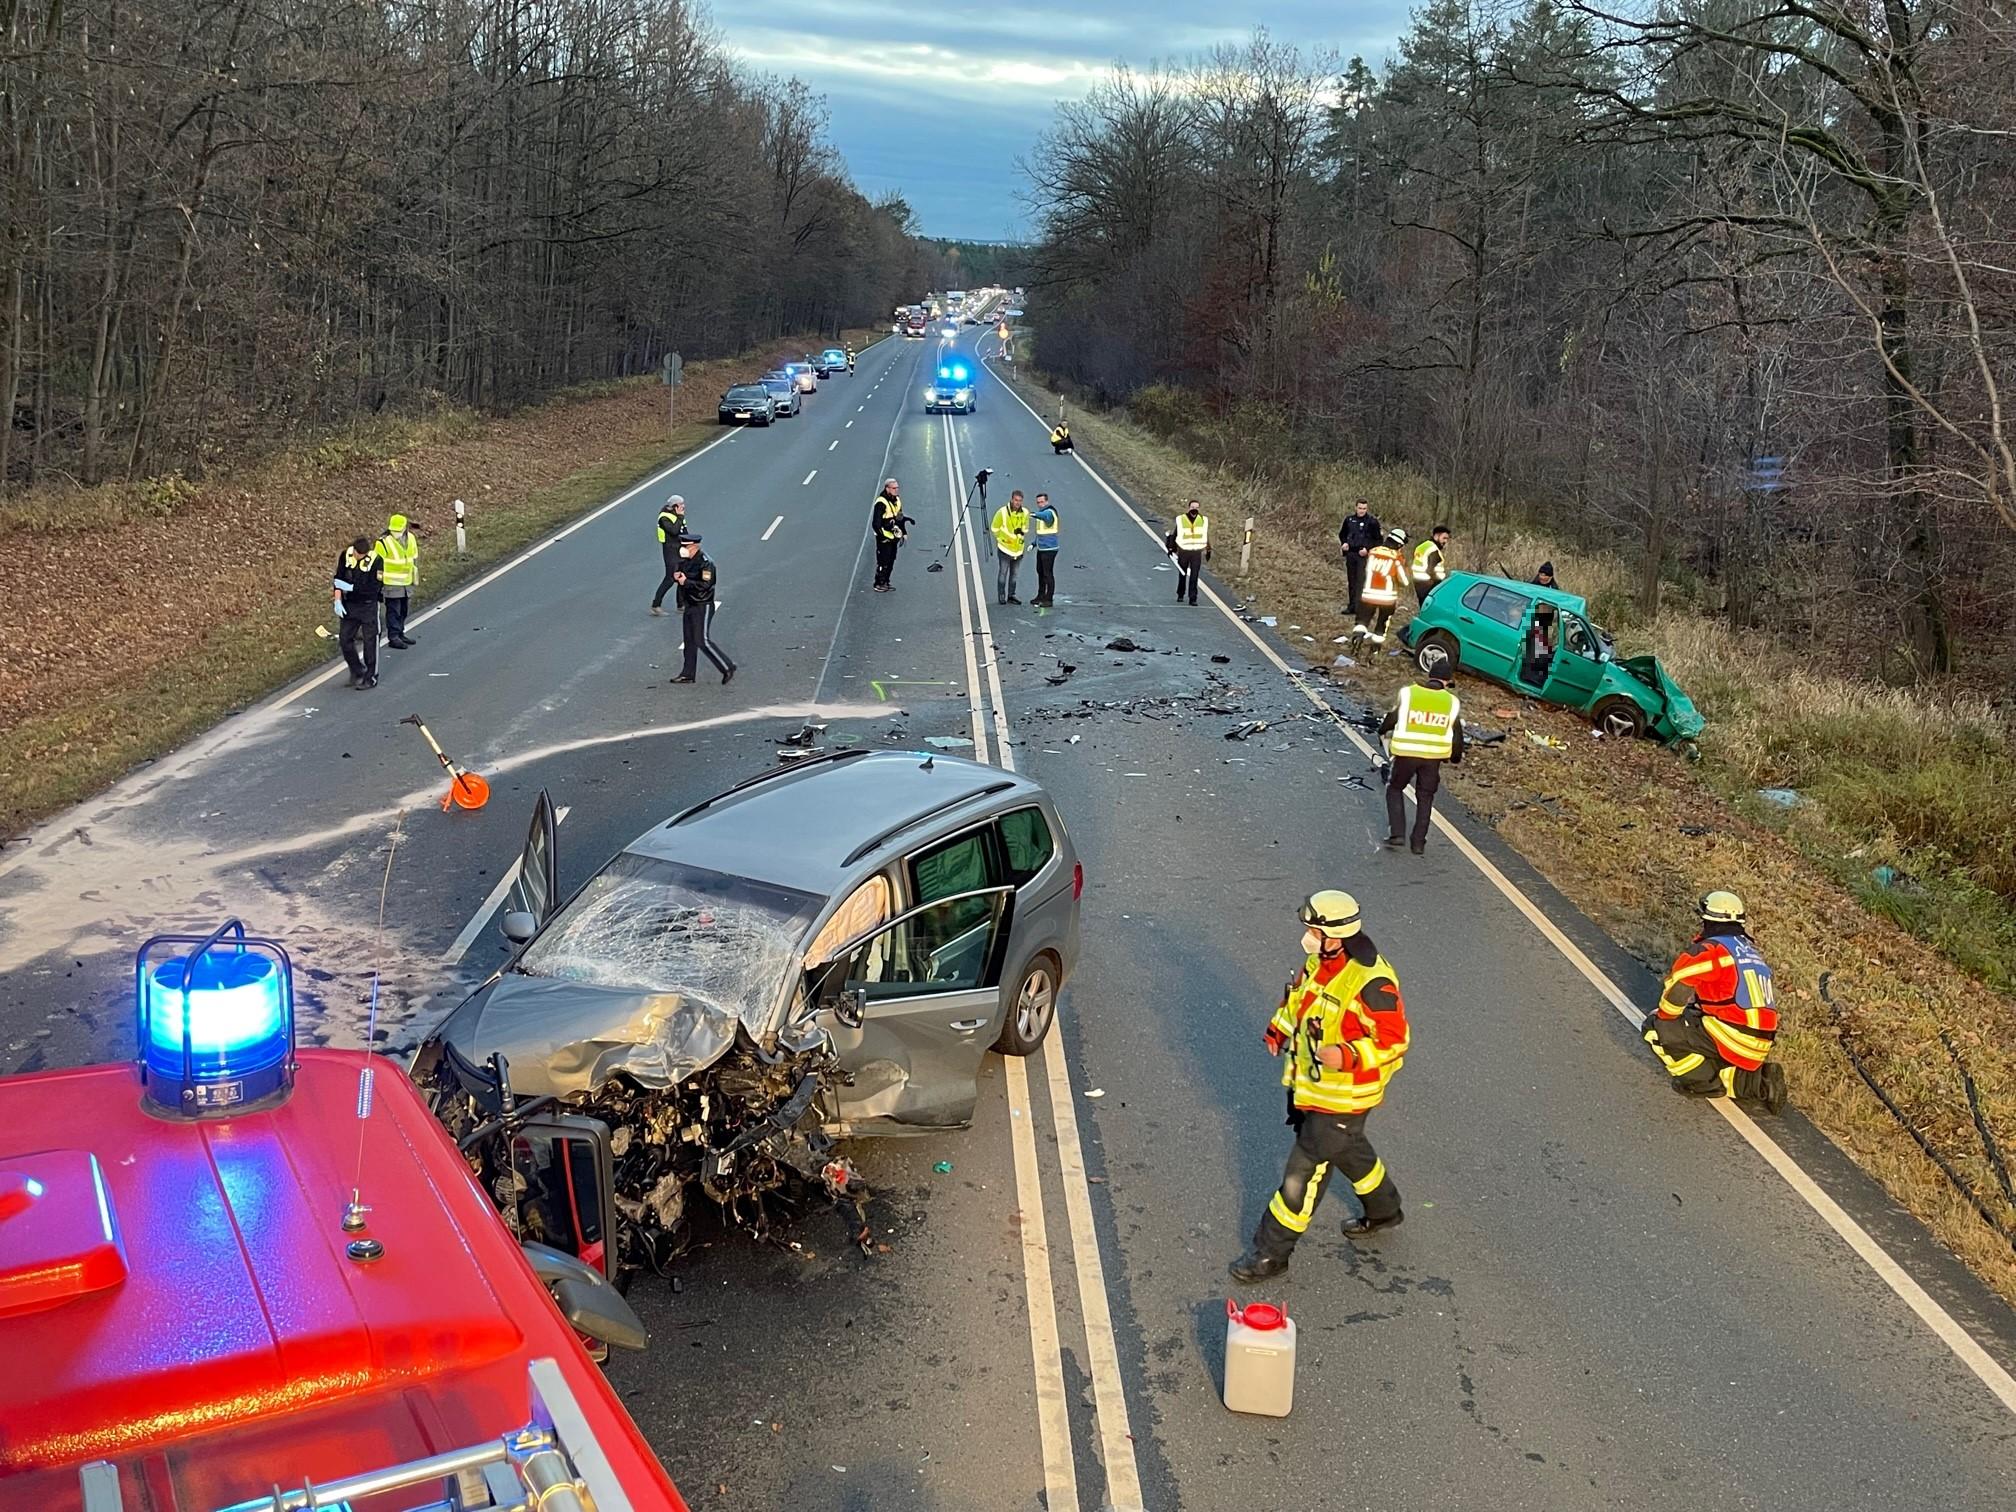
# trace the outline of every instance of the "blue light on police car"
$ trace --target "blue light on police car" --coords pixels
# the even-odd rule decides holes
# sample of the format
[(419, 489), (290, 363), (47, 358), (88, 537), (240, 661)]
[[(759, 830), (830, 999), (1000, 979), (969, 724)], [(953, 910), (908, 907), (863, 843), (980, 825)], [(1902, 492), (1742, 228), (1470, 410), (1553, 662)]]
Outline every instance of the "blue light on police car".
[(291, 962), (277, 942), (248, 937), (234, 919), (208, 936), (157, 936), (142, 947), (136, 960), (140, 1063), (148, 1100), (156, 1109), (184, 1117), (220, 1116), (285, 1091), (292, 1081), (294, 1009)]

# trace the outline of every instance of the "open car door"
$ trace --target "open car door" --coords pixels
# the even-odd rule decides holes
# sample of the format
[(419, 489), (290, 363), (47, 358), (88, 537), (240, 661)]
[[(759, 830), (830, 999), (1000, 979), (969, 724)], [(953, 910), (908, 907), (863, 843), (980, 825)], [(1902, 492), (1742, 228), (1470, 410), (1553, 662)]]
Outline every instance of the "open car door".
[(1542, 691), (1544, 701), (1579, 710), (1588, 708), (1603, 677), (1603, 664), (1600, 658), (1600, 641), (1586, 621), (1570, 612), (1558, 616), (1558, 638)]
[(514, 944), (522, 946), (542, 927), (558, 903), (557, 853), (557, 816), (549, 793), (542, 788), (536, 801), (530, 828), (500, 923), (504, 933)]
[(814, 970), (814, 1002), (850, 1001), (859, 1013), (827, 1014), (826, 1023), (851, 1084), (838, 1089), (840, 1121), (847, 1132), (897, 1132), (906, 1127), (948, 1127), (970, 1123), (976, 1101), (979, 1066), (998, 1033), (1001, 1002), (1000, 977), (1015, 889), (1006, 885), (967, 891), (916, 906), (836, 951), (830, 962)]

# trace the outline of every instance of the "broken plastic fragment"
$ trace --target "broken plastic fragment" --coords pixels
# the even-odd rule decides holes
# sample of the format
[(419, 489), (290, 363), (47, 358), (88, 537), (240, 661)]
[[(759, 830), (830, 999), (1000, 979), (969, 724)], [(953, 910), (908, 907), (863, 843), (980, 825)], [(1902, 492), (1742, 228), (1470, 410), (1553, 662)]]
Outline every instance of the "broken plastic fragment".
[(941, 1160), (933, 1164), (932, 1170), (937, 1174), (949, 1174), (953, 1172), (954, 1168), (953, 1162), (946, 1160)]
[(972, 747), (973, 741), (966, 737), (940, 735), (925, 737), (925, 744), (940, 749), (958, 749)]

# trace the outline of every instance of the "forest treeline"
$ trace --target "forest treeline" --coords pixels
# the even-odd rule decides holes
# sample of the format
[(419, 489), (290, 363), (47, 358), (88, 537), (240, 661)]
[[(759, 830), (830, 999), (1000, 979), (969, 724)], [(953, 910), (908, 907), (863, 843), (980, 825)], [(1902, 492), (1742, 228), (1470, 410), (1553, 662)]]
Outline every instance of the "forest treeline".
[(652, 372), (668, 350), (699, 357), (738, 351), (789, 331), (829, 331), (879, 320), (930, 285), (942, 256), (919, 243), (902, 200), (866, 201), (826, 138), (824, 105), (800, 83), (747, 74), (710, 37), (703, 14), (682, 0), (280, 0), (21, 0), (8, 6), (0, 87), (0, 387), (12, 423), (0, 430), (0, 490), (56, 475), (82, 481), (203, 470), (238, 447), (339, 424), (360, 413), (439, 402), (502, 410), (583, 381)]
[(1236, 464), (1280, 468), (1299, 455), (1342, 451), (1418, 464), (1449, 497), (1514, 505), (1552, 528), (1637, 555), (1641, 608), (1656, 609), (1662, 574), (1697, 580), (1738, 626), (1766, 625), (1897, 680), (1960, 672), (2007, 689), (2016, 648), (2016, 8), (2006, 0), (1615, 0), (1430, 0), (1380, 69), (1256, 36), (1187, 64), (1111, 75), (1083, 101), (1065, 104), (1029, 164), (1042, 234), (1032, 273), (1045, 367)]

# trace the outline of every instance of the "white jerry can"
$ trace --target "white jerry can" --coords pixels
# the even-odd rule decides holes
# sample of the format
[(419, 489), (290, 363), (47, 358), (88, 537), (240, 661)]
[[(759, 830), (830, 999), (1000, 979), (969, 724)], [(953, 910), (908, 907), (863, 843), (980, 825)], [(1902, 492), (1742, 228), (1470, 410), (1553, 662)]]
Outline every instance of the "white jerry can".
[(1267, 1303), (1252, 1303), (1242, 1309), (1228, 1298), (1223, 1400), (1230, 1411), (1279, 1417), (1289, 1415), (1293, 1401), (1297, 1332), (1295, 1323), (1282, 1309)]

